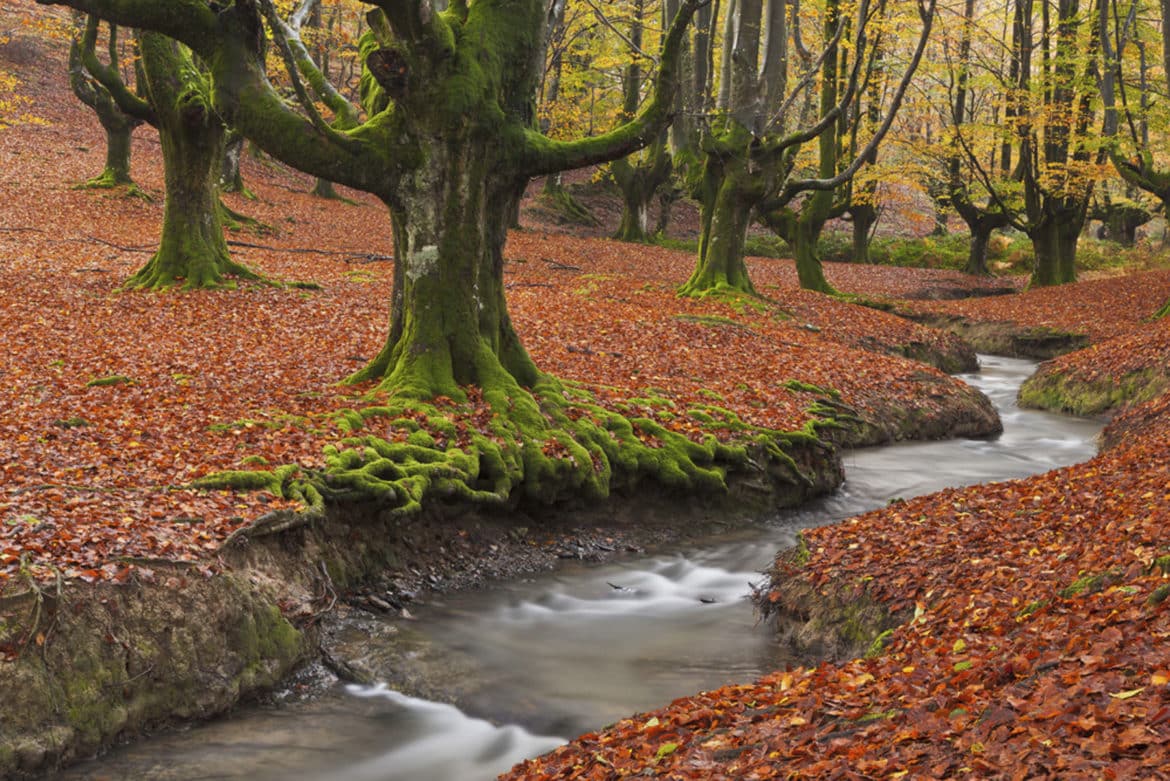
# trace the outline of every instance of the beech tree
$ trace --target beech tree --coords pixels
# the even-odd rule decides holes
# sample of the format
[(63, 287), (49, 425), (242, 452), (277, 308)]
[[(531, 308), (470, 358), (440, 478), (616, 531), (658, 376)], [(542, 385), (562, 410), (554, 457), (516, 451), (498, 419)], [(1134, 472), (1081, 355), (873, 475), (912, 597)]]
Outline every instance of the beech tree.
[(226, 132), (224, 124), (212, 107), (208, 76), (187, 47), (159, 33), (146, 30), (138, 33), (140, 96), (123, 82), (116, 63), (101, 63), (95, 52), (99, 18), (91, 13), (79, 46), (85, 68), (115, 100), (121, 111), (158, 129), (163, 154), (165, 187), (163, 223), (159, 247), (150, 260), (123, 285), (132, 289), (163, 289), (178, 286), (188, 289), (223, 285), (228, 275), (256, 279), (257, 274), (231, 259), (224, 235), (220, 208), (218, 182)]
[[(1111, 161), (1126, 183), (1156, 197), (1161, 203), (1164, 214), (1170, 215), (1170, 166), (1159, 153), (1164, 146), (1151, 142), (1150, 120), (1156, 110), (1164, 113), (1159, 118), (1165, 123), (1165, 109), (1149, 74), (1151, 56), (1148, 51), (1158, 45), (1150, 40), (1150, 23), (1142, 18), (1145, 3), (1134, 0), (1126, 6), (1119, 0), (1099, 0), (1098, 31), (1101, 40), (1102, 60), (1100, 87), (1105, 110), (1104, 134), (1111, 142), (1108, 148)], [(1170, 88), (1170, 25), (1167, 19), (1170, 8), (1170, 0), (1160, 0), (1151, 4), (1160, 14), (1153, 20), (1159, 22), (1163, 89)], [(1153, 316), (1159, 318), (1170, 315), (1170, 299)], [(1119, 132), (1122, 118), (1127, 132), (1126, 136)]]
[[(971, 238), (964, 272), (982, 276), (990, 275), (987, 259), (990, 238), (994, 232), (1010, 225), (1011, 214), (1005, 202), (1012, 177), (1010, 169), (1012, 135), (1001, 126), (1005, 102), (976, 88), (975, 84), (981, 82), (980, 64), (997, 70), (1003, 83), (1007, 81), (1003, 64), (1008, 49), (1002, 46), (1001, 32), (991, 28), (988, 17), (979, 15), (975, 0), (963, 0), (957, 35), (947, 20), (941, 57), (947, 87), (945, 101), (936, 102), (935, 107), (945, 129), (941, 147), (948, 202), (967, 225)], [(1019, 68), (1013, 58), (1011, 67)], [(985, 161), (980, 169), (979, 160)]]
[[(133, 184), (130, 171), (131, 153), (131, 136), (134, 129), (142, 124), (142, 119), (132, 116), (121, 109), (111, 92), (88, 72), (82, 59), (86, 37), (86, 21), (84, 15), (76, 15), (74, 34), (71, 39), (68, 63), (70, 86), (75, 96), (95, 113), (106, 136), (106, 157), (102, 174), (85, 181), (84, 186), (90, 188), (110, 188)], [(117, 25), (109, 25), (106, 43), (109, 61), (114, 68), (121, 58)]]
[[(887, 7), (863, 0), (848, 8), (838, 0), (827, 0), (822, 8), (799, 11), (794, 4), (791, 19), (782, 0), (729, 0), (726, 6), (720, 88), (715, 112), (702, 131), (700, 145), (703, 158), (700, 191), (702, 226), (696, 269), (680, 292), (695, 295), (727, 289), (754, 293), (743, 259), (746, 230), (756, 215), (777, 229), (795, 248), (801, 286), (832, 293), (816, 254), (816, 240), (834, 205), (834, 191), (858, 172), (888, 130), (929, 37), (934, 11), (933, 2), (915, 4), (920, 25), (914, 49), (903, 65), (902, 76), (871, 136), (847, 162), (840, 159), (838, 141), (847, 122), (865, 120), (849, 114), (858, 92), (872, 75), (875, 60), (871, 37)], [(800, 30), (813, 17), (821, 27), (819, 52), (806, 49)], [(816, 141), (816, 163), (811, 175), (797, 167), (803, 145)], [(819, 107), (812, 101), (819, 82)]]
[[(1145, 192), (1158, 199), (1164, 212), (1170, 209), (1170, 167), (1160, 153), (1164, 144), (1156, 142), (1151, 131), (1151, 121), (1165, 125), (1166, 117), (1155, 82), (1160, 81), (1163, 95), (1170, 86), (1170, 74), (1164, 70), (1170, 63), (1170, 26), (1166, 22), (1166, 13), (1170, 11), (1170, 0), (1153, 3), (1100, 0), (1097, 21), (1101, 43), (1100, 91), (1105, 112), (1103, 135), (1109, 140), (1108, 150), (1111, 162), (1128, 187)], [(1123, 243), (1132, 243), (1132, 224), (1142, 219), (1141, 210), (1129, 209), (1116, 217), (1110, 234), (1117, 234)], [(1161, 39), (1157, 40), (1151, 23), (1142, 16), (1155, 8), (1161, 14)], [(1151, 53), (1160, 43), (1162, 50), (1162, 79), (1151, 78), (1151, 71), (1158, 58)]]
[[(645, 151), (616, 160), (610, 166), (610, 170), (622, 194), (623, 200), (623, 213), (615, 237), (623, 241), (646, 242), (652, 234), (649, 224), (649, 208), (658, 191), (669, 181), (673, 170), (673, 163), (668, 143), (668, 131), (664, 128)], [(623, 104), (620, 117), (626, 121), (635, 115), (641, 101), (645, 67), (642, 62), (645, 4), (644, 0), (633, 0), (630, 10), (630, 21), (627, 39), (631, 50), (630, 60), (624, 71), (622, 88)], [(677, 9), (677, 2), (662, 2), (662, 12), (664, 28), (668, 25)]]

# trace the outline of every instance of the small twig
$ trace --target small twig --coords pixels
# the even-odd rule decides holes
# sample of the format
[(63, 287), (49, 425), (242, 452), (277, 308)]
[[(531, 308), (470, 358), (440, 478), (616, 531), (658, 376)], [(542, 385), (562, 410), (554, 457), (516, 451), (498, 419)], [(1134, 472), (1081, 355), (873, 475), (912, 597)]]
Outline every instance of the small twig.
[(532, 282), (514, 282), (514, 283), (505, 283), (505, 289), (511, 289), (517, 287), (533, 287), (551, 288), (556, 287), (550, 283)]
[(391, 261), (395, 258), (391, 255), (381, 255), (372, 253), (366, 254), (361, 254), (349, 252), (324, 250), (315, 248), (284, 248), (239, 241), (230, 240), (226, 243), (230, 246), (257, 249), (261, 249), (276, 252), (284, 252), (300, 254), (314, 254), (332, 256), (344, 256), (348, 258), (358, 258), (362, 262)]
[(390, 262), (394, 261), (394, 256), (369, 253), (364, 255), (352, 255), (343, 262), (358, 264), (366, 264), (380, 262)]
[(582, 269), (577, 266), (566, 264), (546, 258), (541, 259), (548, 264), (552, 270), (562, 270), (581, 271)]
[(82, 237), (86, 240), (105, 245), (126, 252), (154, 253), (157, 249), (157, 245), (143, 245), (135, 247), (129, 247), (116, 244), (94, 236), (86, 235)]

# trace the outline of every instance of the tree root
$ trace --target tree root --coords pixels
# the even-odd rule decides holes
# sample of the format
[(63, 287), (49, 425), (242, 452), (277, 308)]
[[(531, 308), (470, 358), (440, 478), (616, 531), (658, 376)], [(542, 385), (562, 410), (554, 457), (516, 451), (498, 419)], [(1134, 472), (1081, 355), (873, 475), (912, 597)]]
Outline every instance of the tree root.
[(415, 515), (431, 502), (459, 502), (482, 507), (509, 508), (528, 503), (544, 506), (560, 503), (604, 500), (614, 492), (638, 490), (649, 482), (679, 495), (726, 496), (729, 474), (757, 472), (771, 482), (774, 490), (810, 495), (822, 485), (820, 465), (808, 466), (808, 451), (833, 449), (817, 434), (820, 428), (835, 426), (843, 411), (828, 398), (825, 406), (813, 409), (820, 416), (798, 431), (775, 431), (750, 425), (728, 410), (716, 414), (698, 408), (687, 417), (709, 433), (685, 436), (650, 416), (627, 417), (595, 404), (587, 392), (545, 377), (531, 395), (518, 387), (494, 394), (467, 388), (471, 401), (434, 403), (392, 398), (389, 404), (336, 412), (340, 429), (351, 434), (325, 449), (326, 468), (318, 472), (287, 464), (270, 471), (226, 471), (197, 480), (193, 488), (261, 490), (303, 502), (305, 510), (275, 510), (229, 536), (225, 546), (301, 528), (321, 520), (326, 504), (370, 503), (392, 518)]

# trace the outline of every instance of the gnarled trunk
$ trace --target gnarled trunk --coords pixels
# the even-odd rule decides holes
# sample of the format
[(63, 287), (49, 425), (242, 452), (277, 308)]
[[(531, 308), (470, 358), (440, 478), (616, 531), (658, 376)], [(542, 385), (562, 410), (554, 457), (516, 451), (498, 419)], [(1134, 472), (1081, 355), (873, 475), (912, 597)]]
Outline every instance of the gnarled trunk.
[(98, 110), (97, 114), (106, 136), (106, 155), (104, 168), (101, 175), (87, 182), (87, 186), (112, 186), (134, 184), (130, 173), (132, 132), (139, 123), (120, 112), (115, 113)]
[(625, 241), (647, 242), (652, 236), (649, 226), (650, 206), (658, 192), (669, 180), (672, 169), (671, 156), (666, 146), (665, 133), (648, 150), (645, 159), (624, 158), (613, 163), (610, 168), (623, 196), (623, 210), (621, 222), (614, 238)]
[(760, 182), (749, 172), (746, 155), (726, 156), (708, 152), (704, 163), (703, 180), (700, 202), (701, 212), (701, 229), (696, 267), (688, 281), (679, 291), (681, 295), (701, 295), (711, 291), (732, 290), (755, 294), (755, 290), (747, 271), (744, 256), (746, 233), (754, 207), (762, 195)]
[(1030, 286), (1049, 286), (1063, 284), (1075, 281), (1075, 261), (1078, 238), (1084, 223), (1084, 213), (1073, 209), (1071, 213), (1063, 211), (1048, 215), (1029, 231), (1035, 255), (1035, 264)]
[(256, 275), (230, 259), (220, 215), (218, 181), (227, 130), (208, 104), (208, 96), (192, 85), (191, 62), (173, 41), (156, 33), (145, 32), (140, 37), (142, 68), (155, 110), (164, 161), (165, 196), (162, 234), (159, 248), (147, 264), (126, 281), (125, 288), (163, 289), (180, 285), (186, 289), (221, 285), (228, 273), (254, 279)]
[(395, 278), (389, 337), (379, 355), (350, 380), (382, 379), (382, 385), (405, 397), (463, 396), (458, 386), (474, 385), (499, 389), (508, 374), (518, 384), (531, 387), (540, 376), (515, 333), (507, 312), (503, 290), (502, 254), (509, 214), (524, 185), (487, 140), (452, 137), (428, 149), (429, 164), (401, 180), (391, 207), (396, 251)]
[(827, 282), (818, 251), (819, 239), (824, 226), (828, 219), (832, 205), (833, 194), (829, 191), (818, 191), (811, 194), (802, 208), (796, 220), (792, 241), (799, 281), (802, 288), (829, 294), (836, 294), (836, 290)]
[(869, 257), (868, 252), (871, 234), (878, 220), (878, 209), (871, 204), (853, 204), (848, 211), (852, 219), (852, 262), (857, 263), (869, 263)]

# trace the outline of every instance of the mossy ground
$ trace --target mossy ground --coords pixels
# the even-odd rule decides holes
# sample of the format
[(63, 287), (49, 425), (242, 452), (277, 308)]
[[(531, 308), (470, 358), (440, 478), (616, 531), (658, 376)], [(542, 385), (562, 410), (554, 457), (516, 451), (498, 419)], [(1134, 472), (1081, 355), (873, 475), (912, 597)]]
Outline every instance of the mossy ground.
[(1148, 367), (1117, 378), (1109, 376), (1085, 377), (1080, 373), (1070, 373), (1051, 368), (1043, 369), (1024, 383), (1019, 394), (1019, 402), (1025, 406), (1084, 416), (1099, 415), (1126, 405), (1137, 404), (1156, 398), (1170, 388), (1170, 375), (1161, 367)]

